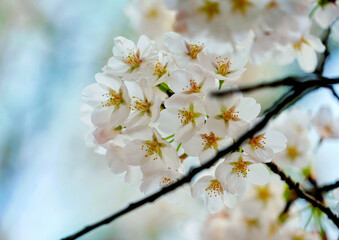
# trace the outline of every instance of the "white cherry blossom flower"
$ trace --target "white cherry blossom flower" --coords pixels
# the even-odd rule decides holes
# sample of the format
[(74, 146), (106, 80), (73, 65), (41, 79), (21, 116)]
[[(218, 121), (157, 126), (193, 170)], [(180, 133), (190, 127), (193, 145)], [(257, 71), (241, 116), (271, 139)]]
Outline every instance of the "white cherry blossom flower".
[(286, 110), (280, 114), (277, 118), (273, 120), (270, 126), (274, 129), (285, 134), (287, 134), (291, 132), (300, 135), (306, 136), (308, 133), (310, 129), (311, 125), (311, 113), (303, 108), (299, 107), (293, 107), (291, 108)]
[(216, 83), (215, 79), (209, 74), (203, 70), (200, 66), (196, 65), (192, 65), (182, 70), (178, 70), (173, 73), (168, 81), (168, 85), (170, 89), (176, 93), (191, 94), (197, 94), (203, 96), (211, 89), (216, 87)]
[(113, 48), (113, 54), (114, 56), (110, 58), (104, 70), (114, 75), (119, 76), (124, 78), (122, 80), (137, 81), (140, 76), (142, 76), (142, 73), (151, 75), (152, 71), (152, 63), (157, 57), (156, 46), (155, 42), (150, 39), (144, 35), (141, 35), (136, 46), (134, 42), (121, 36), (114, 39), (115, 45)]
[(280, 64), (284, 65), (292, 63), (296, 59), (301, 69), (305, 72), (313, 72), (317, 65), (317, 53), (322, 53), (325, 51), (325, 47), (319, 38), (315, 36), (305, 33), (299, 32), (295, 32), (293, 39), (293, 43), (283, 47), (277, 52), (275, 56), (275, 60)]
[(169, 168), (176, 170), (180, 167), (179, 159), (175, 150), (168, 142), (163, 139), (156, 129), (149, 127), (141, 127), (137, 133), (133, 133), (134, 135), (134, 140), (128, 142), (124, 148), (123, 152), (127, 163), (134, 166), (140, 166), (144, 174), (148, 175), (164, 169)]
[(318, 133), (322, 139), (331, 138), (339, 138), (339, 118), (335, 119), (334, 118), (331, 109), (328, 107), (324, 106), (319, 109), (317, 113), (314, 117), (313, 119), (313, 123)]
[(306, 167), (310, 162), (311, 157), (310, 154), (311, 147), (309, 139), (305, 136), (299, 135), (294, 132), (290, 132), (285, 134), (285, 135), (287, 139), (286, 148), (282, 151), (280, 152), (275, 155), (273, 161), (279, 165), (280, 166), (284, 167), (289, 166), (303, 168), (301, 167)]
[(128, 95), (128, 91), (124, 83), (120, 80), (109, 75), (105, 73), (98, 73), (95, 77), (97, 82), (96, 84), (92, 84), (87, 87), (83, 90), (83, 100), (88, 104), (94, 108), (91, 116), (91, 120), (94, 125), (103, 127), (109, 125), (118, 126), (124, 122), (128, 116), (130, 111), (129, 109), (130, 99)]
[(131, 102), (130, 106), (131, 112), (129, 119), (127, 121), (127, 127), (130, 127), (146, 125), (150, 122), (155, 122), (158, 120), (160, 112), (161, 99), (157, 96), (155, 94), (152, 87), (147, 85), (146, 79), (142, 79), (139, 84), (131, 84), (130, 88)]
[(325, 29), (329, 27), (339, 16), (339, 0), (332, 2), (325, 0), (319, 0), (316, 7), (317, 9), (315, 10), (314, 17), (315, 21), (319, 24), (319, 26)]
[(261, 163), (257, 163), (247, 156), (242, 153), (236, 152), (228, 156), (216, 169), (216, 176), (222, 184), (223, 187), (228, 193), (240, 195), (245, 191), (247, 182), (248, 181), (254, 184), (263, 185), (267, 183), (269, 179), (269, 173), (266, 167)]
[(160, 50), (158, 54), (158, 58), (154, 64), (154, 70), (152, 75), (153, 85), (157, 85), (169, 79), (171, 75), (177, 68), (174, 61), (173, 56), (169, 53), (163, 50)]
[(114, 127), (115, 126), (97, 127), (91, 131), (91, 133), (93, 136), (96, 143), (101, 145), (104, 144), (109, 141), (114, 139), (123, 132), (123, 127), (121, 125)]
[(154, 39), (158, 39), (166, 32), (172, 31), (175, 19), (175, 12), (170, 10), (166, 9), (164, 5), (164, 0), (132, 0), (128, 5), (125, 10), (125, 14), (129, 19), (136, 33), (140, 34), (144, 34)]
[(165, 101), (165, 105), (166, 109), (160, 112), (160, 117), (158, 123), (159, 129), (169, 135), (171, 134), (175, 134), (175, 139), (178, 143), (187, 141), (189, 139), (194, 135), (196, 131), (200, 129), (204, 123), (205, 119), (205, 108), (204, 103), (200, 97), (193, 95), (175, 94), (169, 98)]
[(230, 207), (234, 207), (236, 200), (236, 196), (230, 194), (225, 191), (220, 181), (211, 175), (206, 175), (201, 177), (191, 186), (192, 196), (196, 198), (202, 198), (204, 202), (206, 208), (209, 212), (214, 213), (218, 212), (226, 206), (232, 208)]
[[(183, 175), (182, 171), (178, 170), (168, 169), (164, 169), (166, 170), (158, 171), (150, 175), (144, 175), (142, 181), (140, 188), (142, 192), (146, 195), (152, 194), (153, 193), (161, 188), (169, 186), (169, 185), (174, 183), (180, 179)], [(179, 188), (175, 191), (165, 195), (165, 196), (170, 203), (174, 204), (178, 204), (188, 192), (186, 187), (184, 186)]]
[(218, 150), (222, 149), (227, 146), (231, 145), (234, 141), (232, 139), (224, 135), (220, 134), (220, 132), (214, 132), (209, 129), (204, 125), (191, 139), (187, 141), (182, 143), (185, 153), (191, 156), (198, 156), (202, 164), (206, 160), (210, 159), (212, 157), (216, 154)]
[(271, 174), (269, 183), (263, 186), (253, 185), (252, 184), (248, 187), (246, 191), (239, 201), (239, 206), (244, 216), (252, 218), (261, 217), (268, 218), (273, 220), (277, 218), (285, 206), (285, 202), (283, 196), (285, 189), (285, 184), (280, 179), (279, 175)]
[(220, 80), (224, 80), (231, 81), (236, 79), (246, 70), (245, 65), (247, 64), (249, 56), (247, 49), (243, 48), (238, 48), (235, 50), (229, 49), (224, 53), (218, 55), (216, 54), (207, 54), (202, 56), (201, 59), (200, 64), (210, 72), (211, 72), (216, 79)]
[(241, 148), (254, 160), (257, 162), (270, 162), (275, 153), (280, 152), (285, 149), (287, 140), (285, 136), (279, 132), (272, 130), (269, 129), (265, 132), (263, 132), (250, 139), (247, 143), (243, 144)]
[(260, 105), (252, 98), (247, 97), (243, 98), (241, 94), (237, 94), (226, 98), (217, 100), (211, 99), (207, 99), (206, 104), (207, 113), (209, 117), (207, 120), (207, 126), (215, 132), (219, 132), (223, 134), (227, 135), (235, 139), (245, 130), (250, 126), (250, 122), (254, 120), (258, 115), (260, 111)]
[(203, 54), (204, 49), (205, 45), (203, 42), (191, 41), (188, 40), (179, 34), (173, 32), (169, 32), (165, 34), (163, 41), (165, 45), (168, 49), (174, 56), (178, 65), (181, 67), (185, 67), (188, 63), (192, 63), (197, 62), (197, 61), (202, 53)]

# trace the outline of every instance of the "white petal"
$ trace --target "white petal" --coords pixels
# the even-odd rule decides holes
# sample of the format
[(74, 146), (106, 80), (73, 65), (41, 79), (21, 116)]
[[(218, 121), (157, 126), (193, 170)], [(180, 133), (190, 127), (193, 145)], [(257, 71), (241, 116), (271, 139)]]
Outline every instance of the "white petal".
[(258, 163), (256, 164), (250, 164), (252, 165), (248, 166), (248, 170), (247, 179), (251, 182), (255, 184), (262, 185), (266, 185), (269, 180), (269, 173), (267, 169), (263, 164)]
[(300, 68), (305, 72), (312, 72), (315, 70), (317, 62), (317, 57), (315, 51), (309, 46), (305, 46), (305, 44), (303, 44), (300, 51), (297, 52), (297, 58)]
[(117, 92), (119, 91), (121, 84), (121, 80), (120, 80), (109, 75), (107, 74), (99, 73), (95, 75), (95, 78), (98, 83), (99, 84), (105, 86), (109, 87), (108, 88), (107, 90), (111, 89)]
[(164, 132), (169, 134), (174, 134), (177, 130), (181, 124), (179, 119), (176, 114), (172, 112), (167, 109), (160, 111), (160, 116), (158, 121), (159, 125), (159, 129)]

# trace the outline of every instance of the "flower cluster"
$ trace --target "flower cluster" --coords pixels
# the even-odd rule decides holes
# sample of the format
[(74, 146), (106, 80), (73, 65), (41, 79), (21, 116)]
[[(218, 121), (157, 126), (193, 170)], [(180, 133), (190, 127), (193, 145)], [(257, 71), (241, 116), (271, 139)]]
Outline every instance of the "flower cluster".
[[(207, 92), (225, 87), (222, 83), (232, 81), (244, 73), (248, 57), (246, 50), (242, 48), (219, 51), (219, 56), (209, 49), (209, 45), (204, 42), (191, 41), (174, 32), (169, 32), (164, 35), (162, 48), (143, 34), (139, 39), (137, 44), (123, 37), (116, 37), (112, 56), (102, 70), (95, 77), (97, 82), (85, 88), (83, 92), (83, 98), (86, 103), (83, 109), (83, 119), (92, 127), (87, 137), (88, 142), (107, 157), (114, 173), (127, 172), (127, 176), (133, 175), (136, 170), (142, 173), (140, 189), (146, 194), (174, 182), (182, 176), (189, 165), (185, 164), (185, 159), (194, 157), (202, 163), (214, 156), (218, 150), (230, 145), (243, 133), (249, 129), (260, 113), (260, 105), (252, 98), (238, 94), (219, 100), (210, 97)], [(282, 134), (274, 130), (266, 129), (243, 144), (240, 149), (219, 162), (218, 166), (195, 181), (192, 187), (192, 197), (203, 197), (207, 208), (213, 212), (220, 210), (224, 205), (233, 206), (238, 196), (244, 193), (247, 182), (262, 185), (267, 183), (269, 174), (263, 163), (270, 162), (274, 156), (285, 149), (286, 139)]]
[[(160, 32), (161, 34), (172, 29), (167, 26), (174, 26), (173, 30), (187, 36), (218, 39), (220, 41), (248, 47), (250, 51), (250, 59), (257, 64), (263, 63), (270, 59), (281, 65), (291, 64), (296, 58), (303, 72), (313, 72), (317, 65), (317, 53), (324, 53), (325, 47), (320, 40), (317, 31), (313, 31), (315, 27), (327, 29), (339, 15), (339, 1), (329, 0), (320, 0), (316, 1), (306, 0), (213, 0), (192, 0), (184, 1), (174, 0), (158, 1), (155, 5), (153, 0), (146, 4), (142, 0), (136, 1), (144, 6), (135, 14), (126, 14), (131, 21), (139, 23), (135, 28), (137, 32), (147, 33), (151, 30)], [(165, 1), (168, 9), (164, 11)], [(173, 18), (174, 12), (176, 16), (175, 22)], [(162, 18), (155, 18), (161, 14)], [(149, 24), (141, 24), (145, 21)]]
[(286, 239), (290, 240), (303, 239), (315, 240), (322, 239), (314, 232), (306, 231), (303, 227), (298, 224), (301, 216), (295, 215), (288, 218), (282, 214), (285, 206), (284, 191), (285, 193), (285, 185), (276, 175), (272, 175), (270, 181), (267, 185), (263, 186), (250, 185), (248, 189), (237, 206), (231, 211), (226, 208), (215, 214), (208, 214), (202, 226), (194, 226), (202, 229), (200, 239), (205, 240), (211, 239), (216, 240), (222, 239), (237, 240), (257, 239), (278, 240)]

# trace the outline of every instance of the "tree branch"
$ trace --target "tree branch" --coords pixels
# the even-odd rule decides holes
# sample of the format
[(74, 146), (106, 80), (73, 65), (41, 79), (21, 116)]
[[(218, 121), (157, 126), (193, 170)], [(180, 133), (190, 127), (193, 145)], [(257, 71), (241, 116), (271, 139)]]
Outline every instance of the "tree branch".
[(279, 175), (282, 180), (286, 182), (290, 189), (293, 189), (298, 196), (298, 197), (303, 199), (309, 202), (312, 206), (317, 208), (319, 209), (326, 214), (328, 218), (332, 220), (335, 225), (339, 228), (339, 219), (329, 208), (324, 206), (324, 205), (309, 194), (305, 192), (300, 188), (299, 183), (296, 183), (279, 168), (275, 163), (271, 162), (265, 164), (275, 173)]
[[(188, 174), (169, 186), (165, 187), (153, 194), (129, 205), (123, 209), (112, 215), (98, 222), (93, 224), (86, 227), (82, 230), (70, 236), (63, 239), (64, 240), (71, 240), (76, 239), (81, 236), (101, 226), (109, 223), (121, 216), (130, 212), (135, 209), (144, 205), (147, 203), (153, 202), (162, 196), (191, 181), (194, 176), (203, 170), (207, 169), (214, 165), (219, 159), (232, 152), (238, 149), (241, 145), (244, 142), (248, 139), (253, 137), (256, 133), (265, 127), (271, 118), (278, 114), (283, 108), (295, 99), (302, 95), (306, 91), (310, 92), (316, 89), (319, 85), (323, 86), (320, 82), (314, 81), (312, 85), (311, 83), (304, 85), (298, 84), (290, 91), (283, 96), (283, 100), (279, 99), (270, 109), (266, 114), (254, 127), (244, 134), (232, 145), (223, 150), (219, 151), (214, 157), (199, 167), (193, 168)], [(334, 219), (336, 222), (337, 220), (335, 217)], [(295, 186), (299, 186), (296, 183)], [(339, 83), (339, 80), (336, 81)]]
[(317, 189), (321, 192), (326, 192), (331, 191), (337, 188), (339, 188), (339, 180), (334, 183), (320, 187)]
[(305, 77), (300, 80), (296, 80), (300, 78), (296, 77), (290, 77), (275, 81), (271, 82), (267, 82), (254, 85), (246, 86), (238, 88), (236, 88), (226, 89), (215, 92), (212, 93), (212, 96), (221, 97), (229, 95), (234, 93), (241, 92), (247, 92), (254, 91), (260, 89), (266, 88), (270, 88), (286, 86), (291, 86), (299, 88), (323, 87), (327, 87), (328, 88), (333, 84), (338, 84), (339, 82), (339, 78), (329, 79), (317, 74), (312, 74), (310, 75)]

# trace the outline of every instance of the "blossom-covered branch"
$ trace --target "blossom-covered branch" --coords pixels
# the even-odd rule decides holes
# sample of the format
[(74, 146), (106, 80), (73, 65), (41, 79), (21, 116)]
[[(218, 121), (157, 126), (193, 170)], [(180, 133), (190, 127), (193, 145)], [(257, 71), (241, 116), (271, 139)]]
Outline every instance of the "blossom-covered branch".
[[(86, 227), (82, 230), (68, 237), (63, 239), (66, 240), (76, 239), (81, 236), (91, 231), (96, 228), (109, 223), (121, 216), (148, 203), (153, 202), (164, 195), (191, 181), (194, 176), (203, 170), (207, 169), (214, 165), (219, 159), (228, 154), (235, 151), (248, 139), (253, 137), (256, 133), (264, 128), (271, 118), (277, 114), (291, 102), (300, 96), (306, 91), (309, 92), (314, 90), (321, 86), (320, 82), (316, 81), (309, 81), (306, 85), (298, 84), (291, 89), (293, 90), (286, 94), (274, 104), (266, 114), (263, 119), (258, 122), (253, 128), (249, 130), (230, 146), (223, 150), (217, 152), (217, 154), (211, 159), (200, 166), (193, 169), (188, 174), (177, 181), (163, 188), (157, 192), (136, 202), (131, 204), (118, 212), (98, 222)], [(325, 212), (334, 223), (338, 226), (338, 218), (332, 213)], [(306, 196), (306, 200), (309, 200), (305, 194), (301, 194), (302, 190), (300, 189), (298, 184), (292, 183), (293, 187), (298, 188), (301, 198)], [(337, 80), (326, 84), (331, 84), (338, 83), (339, 81)], [(320, 210), (328, 209), (320, 206)], [(296, 84), (299, 81), (295, 80)], [(315, 206), (319, 208), (319, 205)]]

